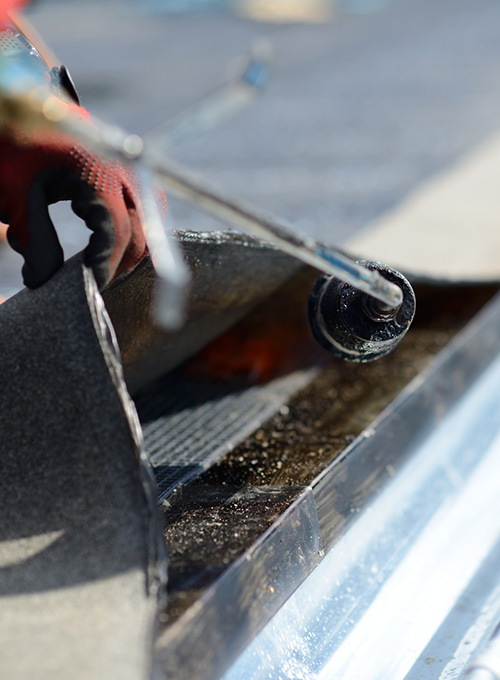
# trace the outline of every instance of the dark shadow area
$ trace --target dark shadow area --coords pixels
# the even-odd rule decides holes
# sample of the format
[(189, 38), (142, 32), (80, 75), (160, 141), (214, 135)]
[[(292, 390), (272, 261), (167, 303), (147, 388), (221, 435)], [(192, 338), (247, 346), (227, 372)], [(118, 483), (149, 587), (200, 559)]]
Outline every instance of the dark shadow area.
[(158, 379), (154, 384), (138, 393), (134, 399), (141, 422), (144, 426), (162, 417), (169, 416), (180, 413), (188, 408), (192, 409), (203, 404), (241, 393), (249, 385), (241, 384), (235, 384), (214, 380), (193, 379), (186, 376), (186, 367), (182, 367)]

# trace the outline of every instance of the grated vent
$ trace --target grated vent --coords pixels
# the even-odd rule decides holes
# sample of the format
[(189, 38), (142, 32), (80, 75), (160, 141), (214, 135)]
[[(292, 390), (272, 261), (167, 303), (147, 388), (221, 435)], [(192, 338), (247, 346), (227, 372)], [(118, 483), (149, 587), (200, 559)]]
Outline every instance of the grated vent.
[(159, 488), (159, 500), (165, 499), (179, 484), (188, 482), (231, 450), (275, 414), (294, 393), (307, 385), (318, 372), (317, 368), (307, 368), (276, 379), (264, 385), (256, 385), (249, 387), (231, 386), (226, 383), (187, 379), (181, 370), (167, 375), (136, 397), (136, 404), (144, 433), (146, 450), (150, 456)]

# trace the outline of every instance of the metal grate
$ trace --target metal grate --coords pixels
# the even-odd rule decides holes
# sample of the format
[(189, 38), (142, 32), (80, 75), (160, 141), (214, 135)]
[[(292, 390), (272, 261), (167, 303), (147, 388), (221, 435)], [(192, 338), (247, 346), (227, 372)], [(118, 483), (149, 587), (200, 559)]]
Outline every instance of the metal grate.
[(232, 386), (225, 383), (188, 379), (181, 370), (171, 373), (137, 396), (136, 404), (144, 433), (146, 450), (150, 456), (159, 488), (159, 501), (170, 494), (177, 485), (187, 482), (231, 450), (271, 417), (276, 414), (291, 395), (308, 384), (317, 373), (317, 368), (307, 368), (276, 379), (264, 385), (255, 385), (250, 387)]

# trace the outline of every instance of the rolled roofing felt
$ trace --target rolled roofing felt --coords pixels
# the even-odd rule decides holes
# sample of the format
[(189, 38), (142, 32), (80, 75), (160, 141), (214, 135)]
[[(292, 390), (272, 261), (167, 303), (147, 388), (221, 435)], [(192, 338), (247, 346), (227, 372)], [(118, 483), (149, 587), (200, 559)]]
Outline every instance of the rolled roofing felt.
[(0, 633), (0, 665), (2, 676), (14, 680), (26, 678), (80, 680), (136, 680), (150, 678), (153, 641), (164, 569), (155, 505), (155, 491), (141, 447), (141, 433), (121, 375), (121, 368), (103, 304), (92, 275), (77, 257), (66, 264), (48, 283), (36, 290), (24, 290), (0, 306)]

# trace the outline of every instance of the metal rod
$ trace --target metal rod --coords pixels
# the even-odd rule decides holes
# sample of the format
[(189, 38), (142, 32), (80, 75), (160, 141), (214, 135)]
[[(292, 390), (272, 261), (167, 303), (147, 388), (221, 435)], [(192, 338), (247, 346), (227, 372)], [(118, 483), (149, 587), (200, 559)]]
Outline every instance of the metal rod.
[(178, 245), (169, 236), (168, 232), (165, 228), (153, 193), (151, 172), (141, 164), (137, 164), (136, 168), (140, 183), (141, 202), (144, 214), (144, 230), (151, 260), (157, 276), (157, 284), (154, 291), (153, 304), (153, 318), (160, 327), (170, 330), (177, 330), (182, 326), (185, 320), (187, 289), (190, 282), (190, 272), (184, 261)]
[(144, 135), (144, 140), (147, 145), (162, 153), (168, 153), (172, 148), (192, 139), (216, 127), (236, 115), (258, 99), (262, 95), (269, 73), (269, 64), (272, 53), (271, 44), (264, 40), (258, 40), (252, 45), (251, 54), (241, 75), (228, 83), (214, 90), (184, 110), (178, 113)]
[(229, 224), (272, 242), (285, 252), (326, 273), (331, 274), (370, 295), (392, 308), (399, 306), (402, 301), (402, 291), (398, 286), (388, 281), (377, 272), (369, 270), (338, 250), (326, 246), (313, 239), (297, 232), (285, 222), (243, 201), (212, 187), (204, 180), (169, 159), (155, 157), (145, 149), (144, 155), (165, 189), (180, 199), (193, 203), (214, 216)]
[[(94, 125), (75, 118), (70, 108), (54, 95), (14, 93), (6, 91), (0, 100), (3, 108), (10, 117), (14, 113), (19, 123), (23, 115), (31, 125), (45, 119), (45, 124), (60, 126), (90, 144), (98, 151), (120, 157), (137, 167), (142, 165), (154, 172), (164, 188), (183, 200), (188, 201), (229, 224), (269, 241), (296, 258), (344, 281), (379, 300), (390, 308), (398, 307), (402, 302), (402, 291), (398, 286), (388, 281), (375, 271), (368, 270), (343, 253), (295, 231), (289, 224), (243, 201), (212, 187), (209, 183), (149, 148), (145, 148), (142, 139), (136, 135), (127, 135), (120, 128), (99, 123), (94, 118)], [(172, 256), (178, 263), (177, 271), (181, 271), (184, 263), (176, 258), (176, 253), (172, 252)]]

